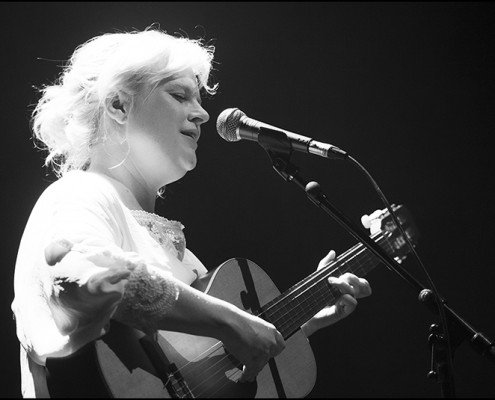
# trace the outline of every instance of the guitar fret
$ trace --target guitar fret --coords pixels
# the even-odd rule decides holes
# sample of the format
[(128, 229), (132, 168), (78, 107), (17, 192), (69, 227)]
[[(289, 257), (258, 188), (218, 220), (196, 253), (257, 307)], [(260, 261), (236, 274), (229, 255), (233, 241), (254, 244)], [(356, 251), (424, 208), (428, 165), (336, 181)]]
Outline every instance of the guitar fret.
[[(269, 321), (278, 321), (277, 327), (284, 337), (292, 333), (295, 325), (297, 330), (305, 321), (307, 313), (314, 315), (326, 305), (340, 295), (338, 289), (330, 287), (326, 281), (319, 281), (308, 295), (295, 297), (290, 295), (284, 303), (273, 312), (264, 314)], [(294, 310), (296, 310), (295, 318), (285, 318), (285, 316), (294, 314)], [(297, 310), (304, 310), (304, 313), (297, 313)]]
[(282, 320), (279, 330), (284, 337), (288, 337), (298, 329), (304, 323), (310, 318), (327, 305), (335, 301), (341, 294), (338, 289), (331, 287), (330, 288), (326, 282), (322, 282), (314, 292), (312, 292), (310, 296), (306, 296), (302, 302), (298, 302), (298, 306), (290, 312), (294, 315), (290, 318)]
[[(332, 305), (341, 294), (339, 290), (326, 283), (329, 276), (337, 276), (349, 271), (359, 276), (364, 276), (374, 268), (379, 263), (379, 259), (363, 245), (359, 243), (336, 259), (334, 263), (310, 275), (305, 279), (292, 287), (278, 297), (267, 304), (263, 309), (261, 316), (275, 325), (284, 337), (288, 338), (319, 311), (328, 305)], [(393, 249), (387, 239), (386, 233), (381, 232), (371, 237), (390, 255), (394, 254)]]
[(335, 301), (340, 295), (340, 293), (338, 289), (330, 287), (330, 291), (327, 283), (319, 284), (317, 290), (313, 292), (309, 300), (307, 296), (305, 303), (310, 303), (299, 309), (304, 309), (304, 312), (297, 313), (293, 318), (289, 319), (283, 324), (281, 326), (281, 333), (285, 336), (289, 335), (295, 331), (304, 323), (308, 320), (307, 316), (311, 317), (327, 305)]

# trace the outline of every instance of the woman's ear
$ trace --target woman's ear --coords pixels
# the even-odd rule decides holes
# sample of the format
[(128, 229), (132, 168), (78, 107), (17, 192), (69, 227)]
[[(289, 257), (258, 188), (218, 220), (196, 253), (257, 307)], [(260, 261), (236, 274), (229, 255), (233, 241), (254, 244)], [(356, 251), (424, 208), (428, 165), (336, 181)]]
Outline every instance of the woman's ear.
[(105, 103), (105, 107), (108, 114), (113, 120), (119, 124), (123, 124), (126, 122), (128, 114), (130, 107), (130, 100), (129, 96), (121, 92), (119, 92), (114, 95), (108, 98)]

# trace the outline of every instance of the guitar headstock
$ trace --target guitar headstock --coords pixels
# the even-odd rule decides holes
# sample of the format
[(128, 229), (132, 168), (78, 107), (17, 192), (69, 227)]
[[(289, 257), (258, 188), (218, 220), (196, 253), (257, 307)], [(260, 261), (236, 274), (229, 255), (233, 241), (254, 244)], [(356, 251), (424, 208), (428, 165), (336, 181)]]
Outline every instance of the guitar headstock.
[[(380, 233), (384, 234), (394, 256), (397, 261), (402, 261), (411, 251), (399, 228), (396, 225), (392, 217), (387, 209), (378, 210), (369, 215), (364, 215), (361, 220), (365, 228), (370, 229), (372, 235), (376, 235)], [(419, 232), (409, 211), (404, 205), (392, 205), (391, 207), (404, 230), (410, 242), (415, 246), (418, 242)]]

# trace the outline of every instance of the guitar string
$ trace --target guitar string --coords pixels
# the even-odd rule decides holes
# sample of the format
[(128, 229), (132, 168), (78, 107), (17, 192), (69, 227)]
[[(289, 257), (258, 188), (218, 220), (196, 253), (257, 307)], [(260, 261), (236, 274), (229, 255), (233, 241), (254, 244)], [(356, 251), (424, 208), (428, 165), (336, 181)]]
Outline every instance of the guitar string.
[[(359, 249), (361, 250), (350, 259), (358, 257), (366, 249)], [(240, 368), (238, 371), (234, 371), (228, 378), (232, 378), (234, 375), (239, 374), (241, 373)], [(210, 376), (207, 380), (211, 383), (214, 376)], [(195, 388), (191, 389), (191, 393), (194, 389), (195, 390), (201, 385), (202, 381), (200, 381), (200, 385), (197, 385)], [(224, 386), (228, 384), (228, 382), (227, 382), (219, 388), (218, 387), (217, 391), (224, 387)], [(338, 269), (343, 270), (342, 266), (338, 267), (334, 270), (334, 272)], [(223, 379), (223, 375), (217, 379), (217, 382), (222, 379)], [(342, 261), (342, 257), (338, 259), (340, 260), (338, 261)], [(348, 263), (351, 260), (347, 260)], [(221, 343), (222, 342), (217, 343), (220, 345)], [(227, 357), (222, 358), (225, 360), (226, 358)], [(316, 282), (319, 283), (320, 281)], [(215, 381), (213, 384), (216, 383)], [(326, 292), (328, 292), (327, 289)], [(221, 361), (223, 360), (218, 361), (220, 362)], [(218, 363), (218, 362), (216, 363), (217, 365)], [(212, 367), (208, 368), (211, 369), (211, 368)], [(327, 270), (329, 269), (328, 267)]]
[[(210, 385), (214, 385), (221, 381), (222, 379), (227, 378), (227, 380), (224, 384), (219, 387), (215, 393), (222, 389), (225, 386), (230, 383), (228, 382), (236, 379), (234, 376), (241, 373), (242, 365), (239, 363), (237, 371), (233, 371), (229, 374), (230, 373), (223, 374), (222, 372), (223, 370), (218, 369), (215, 373), (210, 375), (206, 380), (202, 380), (201, 375), (208, 374), (211, 369), (216, 367), (228, 359), (227, 355), (205, 369), (201, 367), (209, 360), (202, 360), (194, 367), (195, 371), (200, 370), (201, 372), (199, 376), (195, 375), (195, 382), (198, 384), (195, 386), (190, 388), (190, 392), (195, 392), (199, 391), (201, 386), (206, 383), (209, 383)], [(211, 351), (210, 357), (216, 351), (218, 351), (220, 346), (222, 346), (222, 342), (218, 342), (214, 347), (218, 347), (213, 351)], [(203, 397), (206, 392), (202, 392), (197, 394), (198, 397)], [(183, 372), (183, 369), (191, 363), (187, 363), (186, 365), (179, 370)], [(205, 354), (209, 351), (207, 350), (202, 354)], [(232, 364), (229, 359), (229, 365), (233, 365)], [(211, 395), (214, 396), (214, 393)], [(199, 356), (197, 359), (201, 357)]]
[[(229, 375), (225, 374), (228, 379), (231, 380), (235, 380), (234, 375), (240, 375), (242, 371), (239, 369), (235, 371)], [(365, 249), (359, 249), (359, 252), (356, 254), (352, 254), (347, 261), (348, 262), (352, 261), (352, 259), (357, 257), (361, 254), (367, 250)], [(218, 388), (217, 389), (213, 394), (217, 393), (223, 388), (231, 382), (227, 381), (225, 383)], [(223, 374), (222, 376), (212, 383), (214, 385), (222, 379), (223, 379)], [(338, 267), (333, 270), (333, 273), (338, 269), (341, 267)], [(342, 261), (342, 257), (340, 257), (338, 261)], [(321, 283), (321, 279), (317, 282), (317, 283)], [(323, 281), (326, 277), (326, 275), (323, 279)], [(205, 393), (201, 393), (200, 396), (203, 394)], [(326, 268), (327, 270), (330, 268)], [(210, 382), (211, 384), (211, 380), (210, 378)], [(327, 266), (330, 267), (331, 265)]]
[[(219, 376), (216, 380), (216, 382), (212, 382), (215, 377), (214, 375), (208, 378), (208, 383), (209, 381), (210, 385), (214, 385), (221, 380), (225, 378), (223, 375)], [(240, 374), (241, 372), (240, 367), (237, 371), (233, 371), (230, 375), (226, 373), (228, 380), (233, 380), (237, 379), (233, 376)], [(213, 396), (226, 385), (230, 382), (227, 380), (224, 384), (217, 388), (217, 390), (211, 395)], [(199, 385), (191, 389), (191, 392), (196, 391), (200, 385), (201, 386), (204, 382), (205, 381), (201, 381), (200, 380)], [(204, 392), (199, 395), (204, 395)], [(220, 372), (222, 371), (217, 371)]]
[[(363, 246), (356, 245), (353, 254), (346, 254), (345, 258), (349, 258), (348, 260), (342, 261), (342, 256), (334, 263), (333, 263), (311, 275), (305, 280), (296, 285), (288, 291), (290, 294), (286, 296), (282, 296), (276, 299), (277, 301), (273, 304), (268, 303), (265, 307), (264, 314), (268, 314), (274, 307), (281, 308), (285, 305), (280, 303), (293, 302), (303, 295), (309, 290), (320, 283), (329, 276), (333, 275), (337, 271), (342, 273), (351, 270), (358, 272), (361, 268), (362, 272), (366, 272), (360, 265), (356, 268), (349, 264), (357, 258), (359, 265), (359, 256), (363, 254), (367, 257), (368, 253)], [(342, 264), (331, 271), (328, 271), (336, 265), (334, 264)], [(356, 248), (359, 248), (359, 252), (356, 254)], [(374, 259), (368, 257), (368, 262)], [(378, 240), (380, 241), (385, 238), (382, 237)], [(281, 316), (284, 317), (287, 313)], [(290, 309), (289, 312), (293, 312)]]
[[(215, 352), (222, 350), (223, 346), (223, 343), (219, 341), (199, 355), (195, 359), (185, 363), (182, 367), (178, 368), (176, 372), (184, 374), (184, 370), (192, 364), (194, 368), (190, 371), (195, 375), (195, 380), (198, 384), (194, 387), (188, 389), (192, 392), (202, 385), (206, 382), (211, 380), (215, 374), (222, 373), (223, 369), (219, 368), (219, 364), (225, 364), (231, 366), (233, 363), (229, 359), (228, 354), (222, 357), (206, 368), (202, 368), (206, 363), (210, 362), (210, 359), (203, 358), (207, 356), (209, 357), (213, 356)], [(201, 375), (208, 375), (210, 369), (217, 367), (217, 371), (209, 375), (207, 379), (201, 380)], [(235, 367), (239, 368), (240, 363)], [(203, 393), (199, 395), (200, 398)], [(196, 360), (200, 359), (199, 362)], [(200, 371), (198, 375), (198, 370)], [(220, 379), (224, 378), (222, 376)]]
[[(315, 314), (327, 304), (342, 294), (338, 291), (328, 291), (326, 285), (322, 285), (320, 280), (313, 285), (320, 285), (320, 287), (310, 293), (310, 295), (302, 299), (290, 299), (291, 301), (295, 300), (292, 309), (288, 308), (290, 313), (292, 313), (297, 318), (289, 319), (285, 319), (279, 329), (287, 330), (288, 326), (291, 329), (287, 331), (288, 334), (294, 331), (305, 320), (308, 313), (303, 310), (303, 313), (293, 313), (297, 307), (305, 306), (307, 309), (311, 309)], [(343, 273), (349, 270), (353, 272), (363, 271), (357, 274), (364, 275), (370, 271), (378, 264), (377, 260), (372, 258), (369, 253), (366, 252), (366, 249), (361, 249), (358, 253), (353, 256), (355, 260), (351, 260), (346, 264), (339, 268), (339, 273)], [(306, 293), (299, 291), (297, 298), (306, 294)], [(357, 260), (357, 265), (351, 265), (351, 262)], [(308, 287), (303, 291), (307, 291), (313, 287)], [(362, 263), (363, 258), (367, 263)], [(368, 265), (371, 265), (367, 268), (364, 268)]]
[[(310, 286), (301, 289), (302, 291), (290, 299), (290, 306), (286, 305), (286, 312), (277, 316), (278, 321), (282, 320), (278, 328), (281, 332), (286, 331), (288, 335), (293, 330), (292, 326), (300, 326), (299, 321), (306, 319), (309, 309), (314, 308), (316, 313), (332, 301), (341, 295), (340, 291), (334, 290), (335, 294), (331, 290), (329, 291), (325, 281), (327, 277), (326, 275), (323, 279), (319, 279)], [(340, 274), (347, 272), (350, 269), (356, 272), (357, 269), (347, 268), (337, 268)], [(289, 313), (295, 316), (289, 319), (285, 318)], [(311, 289), (317, 290), (311, 292), (309, 296), (307, 296), (307, 292)], [(298, 313), (293, 313), (297, 310), (301, 311), (301, 307), (306, 308)], [(334, 271), (328, 275), (332, 275), (336, 272)], [(361, 254), (365, 250), (360, 250)], [(318, 284), (320, 287), (315, 289)], [(317, 297), (318, 293), (321, 296)], [(313, 300), (312, 304), (309, 302)]]
[[(223, 367), (225, 366), (225, 370), (228, 366), (232, 366), (232, 362), (229, 360), (228, 356), (224, 356), (218, 360), (207, 369), (201, 369), (201, 373), (195, 378), (197, 385), (189, 389), (191, 392), (198, 391), (200, 387), (207, 383), (211, 385), (214, 385), (225, 377), (223, 373), (224, 369)], [(202, 379), (201, 376), (202, 375), (208, 374), (208, 370), (210, 370), (215, 367), (218, 367), (213, 373), (209, 375), (207, 379)], [(219, 348), (212, 352), (210, 356), (214, 354), (215, 351), (221, 350), (222, 344), (221, 342), (218, 342)], [(197, 394), (197, 397), (204, 397), (205, 392), (209, 389), (206, 390)], [(202, 360), (203, 365), (208, 360)], [(195, 366), (196, 371), (200, 366), (199, 365)], [(214, 381), (216, 375), (221, 375)], [(239, 368), (239, 365), (234, 367)], [(226, 363), (228, 360), (228, 364)]]
[[(329, 268), (333, 266), (337, 263), (340, 263), (343, 268), (351, 260), (347, 260), (347, 258), (354, 255), (358, 250), (363, 249), (363, 244), (357, 244), (342, 254), (334, 261), (326, 267), (316, 271), (311, 274), (288, 290), (285, 292), (292, 292), (298, 288), (304, 285), (309, 281), (321, 275), (328, 275), (327, 272)], [(279, 297), (273, 300), (273, 304), (269, 303), (264, 307), (270, 307), (284, 300), (283, 298)], [(377, 241), (381, 240), (384, 236), (380, 233), (371, 238), (375, 238), (378, 236), (383, 236), (379, 238), (378, 237)]]
[[(343, 253), (335, 262), (323, 268), (309, 276), (303, 281), (299, 283), (300, 286), (295, 285), (294, 291), (291, 291), (292, 294), (299, 290), (303, 289), (303, 293), (297, 294), (296, 299), (298, 297), (323, 281), (329, 276), (336, 272), (336, 271), (345, 272), (351, 269), (350, 262), (359, 257), (364, 252), (366, 252), (366, 248), (362, 247), (356, 254), (356, 249), (363, 245), (357, 244), (352, 248)], [(222, 342), (218, 342), (204, 351), (193, 360), (188, 362), (178, 370), (178, 372), (182, 371), (191, 364), (195, 362), (199, 359), (205, 356), (209, 356), (222, 347)], [(286, 300), (287, 296), (282, 296), (283, 298), (273, 304), (268, 303), (269, 307), (257, 315), (265, 314), (268, 311), (277, 306), (284, 300)], [(216, 366), (220, 363), (228, 360), (228, 355), (226, 355), (208, 368), (203, 371), (202, 375)], [(281, 319), (287, 321), (284, 317), (288, 314), (286, 312), (283, 316), (278, 316), (273, 322), (275, 326)], [(195, 367), (196, 370), (208, 361), (203, 359)], [(228, 378), (232, 377), (236, 374), (240, 374), (240, 369), (232, 373)], [(196, 385), (191, 391), (197, 389), (199, 385)], [(380, 241), (383, 239), (383, 235), (377, 240)], [(354, 269), (356, 273), (360, 266), (358, 264), (358, 268)], [(227, 381), (222, 387), (230, 383)], [(330, 273), (329, 271), (333, 266), (334, 268)], [(340, 266), (335, 266), (335, 264), (340, 264)], [(309, 283), (311, 285), (305, 288)], [(208, 379), (211, 381), (211, 375)], [(382, 234), (378, 234), (375, 236), (379, 236)], [(223, 379), (223, 376), (218, 379)]]
[[(341, 294), (337, 292), (333, 293), (328, 291), (324, 285), (319, 285), (321, 286), (312, 292), (309, 297), (303, 299), (303, 301), (293, 302), (295, 303), (292, 308), (287, 308), (291, 314), (295, 316), (294, 318), (284, 319), (282, 324), (278, 326), (281, 332), (283, 331), (288, 336), (294, 332), (307, 320), (308, 310), (313, 310), (315, 314), (327, 304), (328, 304)], [(358, 269), (362, 269), (364, 274), (370, 271), (379, 263), (376, 261), (366, 270), (366, 263), (363, 268), (362, 265), (358, 265)], [(297, 307), (299, 307), (299, 311), (304, 306), (303, 312), (299, 314), (295, 312)], [(368, 261), (373, 261), (369, 254), (365, 253), (367, 257)], [(345, 269), (341, 268), (340, 273), (350, 268), (346, 267)], [(361, 249), (359, 253), (363, 253), (366, 249)], [(316, 285), (321, 283), (321, 281), (314, 284)], [(290, 299), (291, 303), (295, 300), (294, 299)], [(356, 267), (351, 269), (355, 271)], [(363, 258), (361, 256), (358, 261)], [(320, 294), (320, 297), (315, 297)], [(287, 313), (281, 317), (283, 318)], [(334, 298), (332, 300), (332, 294)]]
[[(198, 356), (198, 358), (202, 358), (207, 352), (211, 350), (213, 351), (217, 350), (215, 348), (217, 345), (218, 344), (222, 342), (219, 342), (217, 343), (208, 349), (207, 349), (202, 353)], [(265, 307), (273, 307), (279, 304), (276, 303), (272, 304), (268, 303)], [(342, 261), (343, 257), (348, 255), (344, 253), (343, 254), (340, 258), (339, 256), (339, 261)], [(268, 309), (260, 313), (261, 314), (267, 311)], [(326, 268), (330, 267), (334, 264), (327, 266)], [(319, 271), (321, 275), (321, 272), (322, 270)], [(293, 289), (288, 289), (291, 290)], [(311, 278), (311, 275), (310, 276)]]
[[(359, 244), (357, 247), (359, 251), (354, 251), (353, 254), (346, 254), (347, 258), (346, 262), (339, 267), (335, 268), (330, 274), (334, 273), (337, 269), (341, 272), (346, 271), (350, 269), (355, 270), (350, 264), (353, 260), (357, 259), (358, 263), (358, 269), (362, 267), (361, 263), (359, 261), (359, 256), (363, 255), (368, 256), (369, 254), (364, 247), (360, 248)], [(229, 383), (227, 382), (217, 389), (216, 393)], [(232, 378), (235, 374), (239, 374), (242, 372), (239, 370), (230, 375)], [(315, 286), (317, 284), (321, 283), (321, 275), (317, 282), (311, 286)], [(373, 259), (371, 257), (367, 257), (368, 261)], [(322, 278), (326, 280), (327, 274), (322, 275), (326, 275)], [(339, 261), (342, 261), (342, 257), (339, 257)], [(323, 288), (320, 288), (319, 291), (321, 292)], [(328, 290), (325, 290), (325, 293), (328, 293)], [(328, 272), (329, 267), (326, 271)], [(356, 250), (356, 248), (352, 249)], [(372, 266), (376, 265), (376, 263)]]
[[(233, 382), (233, 383), (237, 383), (242, 373), (242, 370), (238, 369), (238, 370), (233, 372), (230, 376), (226, 376), (228, 381), (223, 384), (222, 384), (213, 392), (211, 394), (210, 398), (214, 398), (216, 394), (220, 392), (223, 388)], [(219, 380), (218, 379), (215, 383), (219, 382)], [(233, 375), (239, 375), (237, 376), (233, 377), (235, 376)], [(223, 379), (223, 376), (222, 378), (219, 379)]]
[[(321, 269), (318, 274), (310, 276), (306, 283), (306, 285), (310, 283), (316, 279), (316, 283), (314, 283), (308, 288), (304, 291), (306, 291), (318, 284), (323, 280), (333, 273), (338, 270), (343, 271), (350, 269), (351, 265), (346, 265), (354, 258), (356, 258), (367, 249), (362, 249), (356, 254), (352, 254), (353, 249), (355, 253), (356, 247), (360, 247), (358, 243), (354, 248), (350, 249), (338, 258), (337, 262), (332, 264), (326, 267)], [(211, 348), (218, 347), (213, 351), (217, 351), (222, 345), (220, 341), (213, 346), (206, 350), (201, 355), (196, 358), (196, 360), (210, 351), (212, 353)], [(211, 366), (206, 370), (209, 370), (222, 361), (227, 360), (228, 356), (225, 356), (212, 366)], [(328, 275), (328, 270), (340, 261), (341, 265), (337, 267)], [(194, 361), (189, 362), (182, 367), (181, 370), (188, 365)], [(235, 373), (240, 373), (240, 371), (237, 371), (231, 374), (231, 378)], [(278, 302), (273, 305), (269, 305), (273, 308)], [(260, 315), (266, 312), (268, 309), (263, 311)], [(296, 290), (300, 290), (302, 287), (296, 288)], [(282, 316), (282, 318), (285, 317), (287, 313)], [(196, 388), (192, 389), (191, 390), (197, 389), (197, 385)], [(322, 279), (321, 275), (324, 275)], [(277, 320), (274, 321), (276, 324)], [(203, 360), (204, 365), (205, 360)], [(280, 317), (277, 319), (280, 320)], [(196, 366), (200, 367), (201, 365)], [(302, 288), (304, 289), (304, 285)], [(210, 379), (211, 382), (211, 376)]]
[[(237, 370), (228, 375), (228, 373), (223, 373), (224, 369), (218, 369), (210, 376), (208, 378), (198, 382), (198, 383), (190, 392), (197, 391), (196, 397), (214, 397), (215, 393), (222, 390), (230, 382), (230, 378), (232, 378), (236, 373), (240, 373), (241, 370), (236, 366)], [(206, 384), (209, 386), (199, 393), (201, 387)], [(221, 384), (217, 384), (226, 378), (228, 383)], [(208, 395), (205, 394), (209, 391)], [(226, 365), (225, 369), (228, 367)]]
[[(362, 248), (362, 245), (358, 244), (352, 248), (343, 253), (338, 259), (333, 262), (326, 267), (319, 270), (310, 275), (303, 280), (285, 292), (291, 295), (297, 294), (297, 291), (302, 288), (313, 280), (318, 279), (323, 275), (326, 277), (334, 273), (338, 270), (344, 272), (353, 268), (347, 267), (353, 259), (347, 259), (351, 256), (355, 256), (358, 249)], [(278, 297), (264, 306), (265, 310), (264, 309), (265, 314), (271, 311), (270, 309), (274, 307), (278, 307), (280, 303), (286, 301), (287, 298), (291, 299), (289, 295), (283, 296), (283, 295)], [(338, 263), (342, 265), (338, 267), (329, 274), (328, 270), (336, 265)]]
[[(233, 372), (229, 374), (225, 374), (228, 380), (225, 380), (225, 383), (220, 385), (212, 395), (213, 396), (224, 387), (229, 384), (229, 380), (236, 381), (234, 380), (239, 378), (234, 376), (236, 375), (240, 375), (241, 373), (240, 367), (237, 371), (233, 371)], [(213, 385), (214, 385), (221, 380), (224, 379), (224, 375), (220, 375), (216, 380), (216, 382), (212, 382), (215, 377), (216, 376), (211, 376), (208, 378), (208, 382)], [(204, 393), (199, 394), (204, 396)], [(194, 390), (198, 387), (195, 388), (191, 390)]]
[[(368, 270), (368, 271), (364, 268), (366, 264), (363, 265), (360, 261), (359, 255), (360, 256), (365, 255), (367, 259), (368, 263), (373, 260), (370, 253), (366, 251), (367, 249), (358, 245), (351, 249), (355, 251), (358, 247), (359, 248), (358, 252), (354, 252), (350, 258), (345, 263), (343, 262), (342, 261), (342, 257), (339, 257), (339, 261), (341, 261), (341, 266), (336, 268), (331, 272), (334, 273), (337, 269), (341, 272), (348, 271), (346, 270), (351, 270), (356, 271), (362, 269), (363, 271), (364, 272), (368, 272), (372, 270), (378, 263), (378, 261), (375, 261)], [(323, 291), (324, 287), (320, 287), (318, 290), (319, 292), (323, 292), (325, 297), (328, 297), (328, 290)], [(351, 265), (351, 261), (355, 261), (352, 259), (357, 259), (357, 268), (353, 268), (355, 267)], [(388, 243), (384, 243), (389, 246), (389, 252), (393, 253), (394, 252), (392, 247), (390, 243), (386, 242)], [(239, 370), (230, 375), (232, 378), (235, 374), (239, 374), (242, 372)], [(318, 279), (316, 283), (311, 286), (312, 287), (313, 287), (318, 284), (321, 283), (321, 279)], [(229, 383), (227, 382), (219, 388), (217, 390), (215, 393)], [(297, 322), (297, 327), (299, 327), (301, 323)], [(306, 284), (312, 280), (308, 279), (306, 283)], [(323, 274), (325, 275), (324, 280), (327, 276), (327, 274)], [(328, 271), (329, 267), (328, 269), (327, 267), (327, 273)], [(307, 315), (307, 312), (306, 314), (303, 315)], [(349, 251), (348, 254), (350, 253)]]
[[(213, 368), (219, 367), (219, 364), (224, 364), (232, 366), (230, 365), (234, 364), (229, 360), (228, 354), (222, 357), (206, 368), (203, 368), (203, 365), (210, 362), (210, 359), (204, 358), (207, 356), (212, 357), (214, 353), (219, 351), (223, 349), (223, 343), (219, 341), (199, 355), (195, 359), (188, 362), (181, 367), (177, 369), (177, 372), (182, 372), (191, 364), (197, 363), (193, 365), (194, 369), (190, 372), (195, 374), (196, 380), (199, 384), (194, 387), (189, 389), (191, 392), (195, 390), (200, 386), (206, 381), (211, 379), (215, 374), (215, 373), (209, 375), (208, 378), (202, 381), (201, 379), (201, 375), (208, 375), (210, 370)], [(217, 368), (219, 374), (223, 371), (219, 368)], [(201, 361), (197, 362), (198, 358)], [(240, 364), (236, 366), (238, 368)], [(225, 355), (225, 350), (223, 352)], [(200, 371), (198, 375), (198, 370)]]

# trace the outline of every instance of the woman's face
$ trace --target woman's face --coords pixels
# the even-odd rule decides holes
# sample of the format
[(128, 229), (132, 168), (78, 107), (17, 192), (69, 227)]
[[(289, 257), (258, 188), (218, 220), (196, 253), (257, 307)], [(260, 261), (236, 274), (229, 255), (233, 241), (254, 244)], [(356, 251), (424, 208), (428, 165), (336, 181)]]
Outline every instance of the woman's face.
[(160, 83), (150, 94), (151, 87), (136, 96), (128, 120), (128, 139), (130, 147), (130, 159), (136, 172), (145, 180), (148, 186), (158, 188), (179, 179), (196, 166), (196, 151), (200, 134), (200, 126), (209, 120), (209, 114), (201, 107), (201, 100), (195, 75), (188, 70), (177, 74)]

